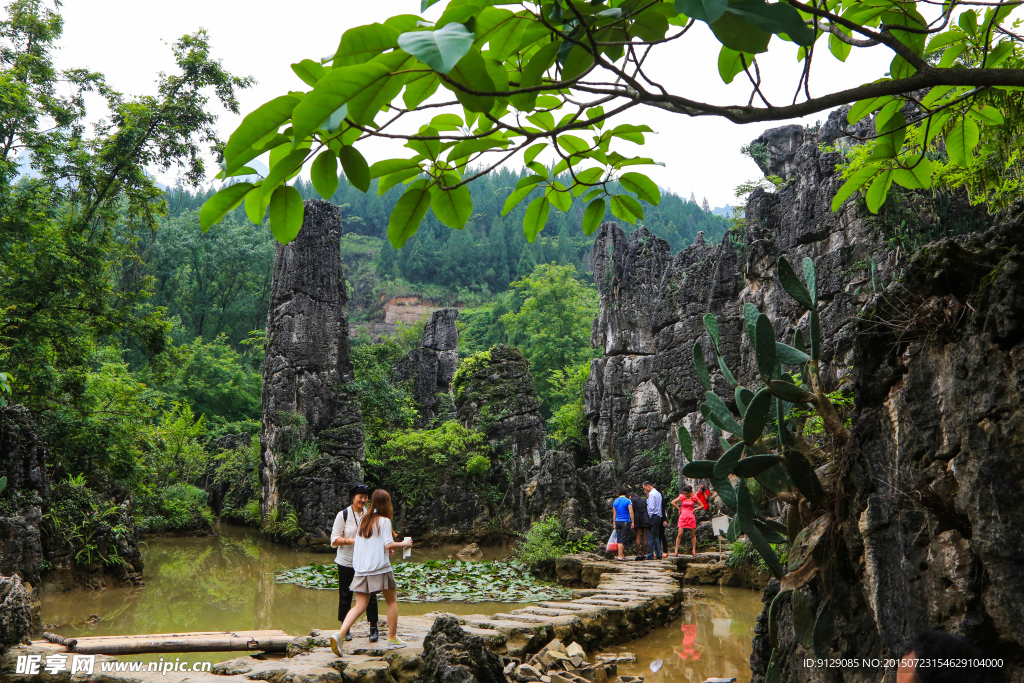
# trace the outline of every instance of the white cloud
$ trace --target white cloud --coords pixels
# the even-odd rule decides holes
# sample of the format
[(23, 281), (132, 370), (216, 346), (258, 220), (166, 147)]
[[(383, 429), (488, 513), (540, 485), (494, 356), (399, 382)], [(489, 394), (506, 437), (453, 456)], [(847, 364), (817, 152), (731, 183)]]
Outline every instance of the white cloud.
[[(289, 90), (304, 87), (289, 67), (303, 58), (317, 59), (334, 53), (343, 30), (401, 13), (418, 13), (419, 1), (293, 0), (286, 2), (247, 2), (220, 0), (179, 0), (172, 4), (117, 0), (69, 0), (62, 9), (66, 27), (56, 59), (60, 67), (86, 67), (104, 73), (113, 87), (130, 94), (153, 92), (157, 72), (175, 68), (169, 45), (180, 36), (202, 27), (208, 31), (215, 54), (233, 74), (254, 76), (259, 84), (239, 94), (242, 114)], [(658, 133), (649, 137), (645, 153), (667, 164), (665, 168), (650, 168), (650, 175), (659, 185), (688, 197), (692, 191), (700, 201), (706, 196), (713, 207), (736, 202), (732, 188), (761, 174), (738, 150), (765, 129), (783, 123), (738, 125), (711, 117), (695, 119), (639, 106), (622, 119), (649, 125)], [(683, 40), (653, 52), (648, 75), (674, 93), (723, 104), (746, 104), (750, 87), (741, 74), (728, 86), (721, 82), (716, 68), (719, 45), (705, 25), (698, 23)], [(828, 54), (822, 40), (811, 83), (812, 96), (869, 81), (885, 73), (891, 56), (883, 46), (858, 51), (843, 65)], [(763, 91), (773, 104), (791, 103), (800, 70), (795, 46), (786, 44), (777, 51), (759, 58), (764, 79)], [(381, 143), (365, 148), (370, 162), (390, 154), (404, 154), (395, 143)], [(225, 139), (241, 119), (226, 113), (218, 123)], [(824, 113), (802, 122), (811, 123), (828, 115)]]

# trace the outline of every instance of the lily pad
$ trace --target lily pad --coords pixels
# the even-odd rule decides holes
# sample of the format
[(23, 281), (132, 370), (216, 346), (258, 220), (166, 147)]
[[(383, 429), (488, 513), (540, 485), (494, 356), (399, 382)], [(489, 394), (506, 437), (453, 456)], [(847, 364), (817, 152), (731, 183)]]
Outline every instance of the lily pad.
[[(419, 563), (405, 562), (392, 565), (400, 599), (406, 602), (503, 602), (524, 603), (571, 598), (571, 590), (536, 579), (523, 564), (508, 561), (467, 562), (455, 560), (442, 560)], [(275, 573), (277, 583), (292, 583), (303, 587), (324, 590), (338, 590), (337, 566), (313, 564)]]

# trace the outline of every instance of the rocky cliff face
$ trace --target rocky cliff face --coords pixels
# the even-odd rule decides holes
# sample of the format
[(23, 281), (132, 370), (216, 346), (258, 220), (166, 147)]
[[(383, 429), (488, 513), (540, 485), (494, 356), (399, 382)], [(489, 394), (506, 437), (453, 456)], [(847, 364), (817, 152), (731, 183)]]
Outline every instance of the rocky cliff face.
[(507, 453), (525, 468), (539, 463), (546, 436), (546, 428), (539, 411), (540, 403), (537, 397), (528, 360), (517, 348), (499, 344), (488, 351), (465, 360), (459, 369), (453, 384), (456, 411), (459, 421), (469, 428), (474, 428), (484, 432), (494, 451)]
[[(665, 242), (641, 228), (628, 235), (614, 224), (603, 225), (595, 243), (595, 280), (601, 294), (601, 311), (594, 325), (593, 345), (603, 348), (603, 357), (593, 362), (586, 390), (591, 447), (627, 481), (642, 477), (645, 462), (637, 456), (662, 449), (670, 454), (676, 472), (682, 463), (675, 435), (680, 424), (688, 427), (695, 440), (696, 459), (717, 458), (721, 449), (697, 409), (704, 396), (692, 366), (691, 345), (699, 340), (710, 358), (712, 349), (701, 320), (705, 312), (717, 315), (721, 331), (723, 354), (741, 384), (756, 378), (756, 365), (743, 331), (742, 306), (752, 303), (771, 318), (776, 329), (789, 337), (801, 318), (798, 306), (779, 286), (774, 271), (780, 254), (795, 264), (810, 256), (817, 268), (825, 340), (823, 377), (833, 385), (848, 374), (853, 359), (853, 317), (872, 294), (871, 261), (876, 261), (876, 282), (886, 281), (894, 267), (875, 216), (865, 215), (851, 199), (837, 214), (831, 211), (831, 198), (843, 181), (834, 169), (841, 156), (824, 149), (848, 143), (842, 133), (843, 113), (836, 113), (816, 132), (794, 125), (768, 131), (756, 141), (763, 153), (762, 168), (789, 180), (774, 194), (757, 189), (748, 199), (746, 228), (717, 245), (706, 244), (702, 237), (672, 258)], [(723, 384), (713, 387), (729, 404), (733, 401), (732, 390)]]
[(49, 496), (49, 482), (45, 472), (46, 449), (36, 433), (30, 413), (22, 406), (0, 408), (0, 475), (7, 477), (7, 485), (0, 495), (0, 653), (9, 645), (16, 644), (40, 628), (39, 590), (41, 586), (43, 547), (40, 528), (44, 507)]
[[(827, 646), (834, 657), (889, 657), (903, 654), (909, 641), (923, 630), (935, 628), (964, 636), (1007, 662), (1006, 681), (1024, 680), (1024, 574), (1024, 463), (1019, 456), (1024, 448), (1024, 256), (1024, 210), (1019, 207), (987, 234), (926, 246), (907, 269), (904, 280), (888, 287), (858, 324), (854, 352), (854, 384), (857, 406), (852, 427), (853, 441), (835, 490), (841, 492), (810, 562), (819, 566), (807, 582), (783, 582), (783, 588), (797, 589), (782, 596), (777, 660), (788, 662), (779, 681), (878, 681), (877, 673), (866, 670), (827, 671), (803, 668), (799, 663), (809, 653), (793, 629), (796, 593), (815, 610), (830, 597), (836, 633)], [(771, 647), (764, 635), (756, 639), (752, 666), (756, 681), (762, 681)]]
[(400, 364), (397, 370), (397, 380), (402, 381), (411, 380), (413, 397), (419, 416), (417, 427), (423, 427), (431, 423), (444, 409), (443, 403), (448, 399), (447, 406), (451, 407), (450, 386), (458, 364), (458, 347), (459, 337), (457, 325), (458, 309), (447, 308), (433, 312), (427, 320), (419, 347), (412, 350)]
[(263, 376), (263, 420), (261, 436), (260, 503), (264, 518), (285, 502), (295, 509), (302, 529), (310, 536), (326, 538), (336, 514), (347, 502), (347, 491), (352, 482), (361, 481), (364, 456), (363, 434), (359, 404), (344, 386), (352, 380), (345, 283), (341, 267), (339, 244), (341, 222), (338, 208), (325, 201), (306, 200), (303, 225), (296, 239), (288, 245), (277, 245), (266, 333), (266, 353)]

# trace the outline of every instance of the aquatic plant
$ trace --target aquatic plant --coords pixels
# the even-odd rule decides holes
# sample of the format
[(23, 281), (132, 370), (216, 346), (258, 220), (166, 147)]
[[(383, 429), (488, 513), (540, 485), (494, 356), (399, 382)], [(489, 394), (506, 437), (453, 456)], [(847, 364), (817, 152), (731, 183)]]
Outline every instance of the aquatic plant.
[[(401, 600), (407, 602), (513, 602), (520, 603), (569, 598), (572, 594), (569, 589), (540, 581), (530, 574), (522, 563), (505, 561), (469, 562), (454, 560), (440, 560), (420, 563), (410, 562), (396, 563), (393, 568)], [(337, 570), (333, 565), (327, 566), (315, 563), (305, 566), (277, 572), (276, 581), (280, 583), (290, 583), (309, 588), (325, 590), (336, 590), (338, 586)]]

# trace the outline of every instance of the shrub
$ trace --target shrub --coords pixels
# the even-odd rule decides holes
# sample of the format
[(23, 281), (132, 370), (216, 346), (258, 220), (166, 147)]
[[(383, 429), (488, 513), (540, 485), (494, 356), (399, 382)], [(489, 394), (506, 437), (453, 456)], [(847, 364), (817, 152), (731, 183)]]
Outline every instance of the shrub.
[[(731, 552), (725, 563), (732, 568), (750, 567), (766, 571), (770, 570), (763, 557), (749, 541), (743, 539), (731, 544), (730, 548)], [(782, 563), (786, 563), (788, 559), (787, 544), (771, 544), (773, 551), (779, 556)]]
[(208, 494), (194, 485), (183, 483), (178, 483), (164, 489), (159, 489), (140, 503), (140, 527), (143, 531), (152, 532), (174, 531), (205, 532), (212, 530), (214, 518), (207, 504)]
[(476, 430), (468, 429), (456, 421), (449, 421), (432, 430), (409, 430), (391, 434), (389, 440), (381, 445), (377, 457), (368, 457), (367, 462), (375, 478), (387, 484), (387, 488), (396, 494), (401, 501), (410, 506), (436, 495), (442, 483), (450, 479), (452, 474), (463, 473), (469, 485), (479, 485), (491, 468), (490, 450), (485, 434)]
[(547, 516), (533, 523), (516, 548), (514, 556), (517, 561), (534, 568), (545, 561), (554, 559), (563, 555), (596, 551), (597, 545), (595, 537), (589, 531), (576, 540), (572, 540), (566, 532), (560, 519), (554, 516)]

